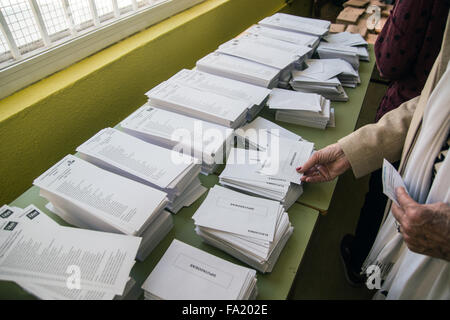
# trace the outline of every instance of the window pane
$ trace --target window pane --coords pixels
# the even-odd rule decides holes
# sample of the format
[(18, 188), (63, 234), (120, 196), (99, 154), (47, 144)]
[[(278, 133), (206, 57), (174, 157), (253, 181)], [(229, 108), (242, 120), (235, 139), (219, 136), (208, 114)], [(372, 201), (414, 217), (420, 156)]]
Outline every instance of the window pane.
[(43, 45), (40, 34), (32, 13), (30, 6), (26, 0), (0, 0), (1, 9), (7, 23), (13, 35), (15, 41), (21, 52), (24, 53), (34, 49)]
[(37, 0), (48, 34), (53, 35), (62, 31), (68, 30), (68, 25), (65, 18), (63, 8), (60, 0)]
[(9, 48), (7, 44), (6, 40), (1, 31), (0, 33), (0, 62), (2, 62), (11, 58), (11, 56), (9, 52)]
[(69, 6), (73, 17), (74, 23), (77, 27), (77, 29), (84, 29), (92, 25), (93, 23), (92, 13), (91, 13), (88, 0), (69, 0)]
[(113, 8), (112, 0), (95, 0), (95, 3), (97, 10), (99, 18), (100, 18), (109, 14), (112, 14), (114, 9)]

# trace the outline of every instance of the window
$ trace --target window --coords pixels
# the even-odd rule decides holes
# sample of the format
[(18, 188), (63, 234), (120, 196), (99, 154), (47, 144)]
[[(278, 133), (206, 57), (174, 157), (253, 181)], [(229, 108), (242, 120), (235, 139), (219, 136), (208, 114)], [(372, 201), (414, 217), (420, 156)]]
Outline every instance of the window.
[(0, 99), (28, 85), (124, 38), (204, 0), (0, 0)]

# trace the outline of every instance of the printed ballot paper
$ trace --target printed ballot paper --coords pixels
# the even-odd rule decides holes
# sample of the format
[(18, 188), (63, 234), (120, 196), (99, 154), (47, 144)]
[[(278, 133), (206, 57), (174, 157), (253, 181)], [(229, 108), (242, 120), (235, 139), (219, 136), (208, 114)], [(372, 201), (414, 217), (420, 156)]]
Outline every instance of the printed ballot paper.
[(239, 266), (224, 260), (186, 244), (176, 239), (174, 239), (170, 246), (142, 286), (144, 290), (145, 298), (150, 300), (244, 300), (255, 299), (257, 294), (256, 278), (256, 274), (255, 270)]
[(403, 187), (407, 191), (406, 186), (402, 178), (396, 169), (385, 159), (383, 161), (382, 177), (383, 189), (383, 193), (390, 199), (398, 205), (398, 201), (396, 193), (396, 189), (399, 187)]
[[(124, 299), (131, 299), (136, 298), (141, 293), (133, 278), (129, 277), (125, 288), (123, 294), (119, 295), (99, 289), (85, 289), (81, 287), (77, 288), (75, 286), (67, 287), (45, 284), (35, 283), (31, 281), (21, 279), (16, 281), (23, 289), (40, 299), (47, 300), (101, 300)], [(30, 205), (24, 209), (6, 206), (0, 207), (0, 221), (12, 221), (21, 225), (28, 224), (41, 232), (53, 232), (52, 230), (57, 228), (68, 229), (60, 226), (46, 214), (33, 205)], [(69, 273), (65, 275), (68, 278), (71, 274)]]
[[(0, 279), (30, 284), (66, 288), (72, 284), (84, 290), (90, 290), (106, 292), (121, 295), (124, 291), (129, 278), (129, 274), (135, 262), (136, 254), (142, 238), (59, 226), (46, 222), (41, 218), (39, 226), (25, 220), (36, 218), (42, 214), (35, 207), (30, 210), (26, 210), (25, 218), (0, 219)], [(72, 283), (70, 276), (75, 270), (79, 278)]]

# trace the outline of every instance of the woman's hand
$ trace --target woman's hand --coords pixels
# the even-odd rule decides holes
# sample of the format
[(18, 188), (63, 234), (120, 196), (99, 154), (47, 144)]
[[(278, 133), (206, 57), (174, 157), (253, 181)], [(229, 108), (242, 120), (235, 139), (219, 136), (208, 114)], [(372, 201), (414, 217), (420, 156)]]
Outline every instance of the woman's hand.
[(306, 163), (302, 167), (297, 168), (297, 172), (304, 174), (300, 181), (313, 183), (320, 182), (330, 181), (343, 173), (351, 167), (350, 163), (338, 143), (326, 147), (314, 153)]

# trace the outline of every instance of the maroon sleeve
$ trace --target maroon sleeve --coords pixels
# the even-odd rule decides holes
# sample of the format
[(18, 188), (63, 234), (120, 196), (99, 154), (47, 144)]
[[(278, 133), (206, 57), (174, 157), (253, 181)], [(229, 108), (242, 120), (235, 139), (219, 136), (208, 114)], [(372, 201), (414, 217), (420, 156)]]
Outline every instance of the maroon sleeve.
[(381, 75), (391, 80), (395, 80), (401, 78), (405, 73), (410, 72), (411, 65), (414, 64), (420, 49), (422, 48), (426, 33), (430, 12), (433, 9), (434, 0), (398, 0), (376, 41), (375, 46), (376, 62)]

